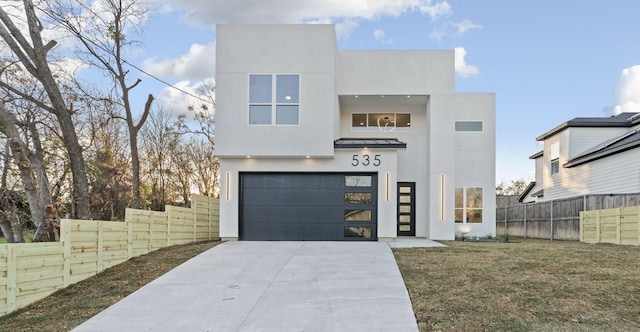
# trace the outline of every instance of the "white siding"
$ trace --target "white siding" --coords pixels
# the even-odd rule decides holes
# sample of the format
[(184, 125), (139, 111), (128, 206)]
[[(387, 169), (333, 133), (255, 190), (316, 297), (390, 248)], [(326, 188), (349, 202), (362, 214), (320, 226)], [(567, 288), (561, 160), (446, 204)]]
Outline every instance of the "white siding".
[[(566, 169), (561, 166), (568, 161), (569, 149), (569, 131), (565, 129), (562, 131), (544, 141), (544, 150), (542, 160), (542, 181), (544, 185), (544, 196), (542, 200), (547, 200), (556, 199), (556, 197), (566, 197), (563, 192), (562, 183), (565, 183), (570, 176)], [(554, 144), (559, 144), (559, 161), (560, 169), (558, 173), (551, 175), (551, 149)]]
[(566, 175), (557, 186), (553, 196), (548, 197), (545, 190), (545, 200), (556, 199), (591, 194), (604, 194), (635, 193), (640, 192), (640, 149), (634, 149), (574, 167), (563, 170)]
[(568, 158), (571, 159), (580, 154), (610, 139), (623, 134), (629, 130), (629, 128), (607, 128), (574, 127), (566, 129), (569, 133), (569, 138), (570, 142)]

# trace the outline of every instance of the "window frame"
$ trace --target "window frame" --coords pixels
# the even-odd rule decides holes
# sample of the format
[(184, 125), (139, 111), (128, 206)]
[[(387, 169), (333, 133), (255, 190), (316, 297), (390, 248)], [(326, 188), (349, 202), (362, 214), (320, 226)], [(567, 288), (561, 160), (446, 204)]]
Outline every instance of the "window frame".
[[(355, 112), (351, 114), (351, 132), (384, 132), (395, 131), (408, 132), (412, 130), (412, 120), (413, 114), (410, 112)], [(376, 114), (383, 115), (393, 115), (393, 122), (396, 124), (390, 129), (386, 130), (379, 127), (377, 123), (373, 125), (369, 123), (371, 116)], [(408, 115), (409, 119), (408, 126), (397, 126), (398, 115)], [(365, 116), (365, 121), (362, 125), (354, 126), (354, 116)]]
[(557, 174), (561, 171), (560, 170), (559, 158), (555, 158), (550, 161), (550, 174), (553, 175)]
[[(483, 224), (485, 220), (484, 215), (485, 208), (484, 199), (484, 187), (478, 186), (463, 186), (459, 187), (455, 187), (454, 196), (454, 223), (459, 224)], [(480, 207), (469, 207), (468, 192), (471, 189), (480, 189)], [(480, 221), (478, 222), (468, 221), (468, 214), (473, 211), (477, 211), (478, 209), (480, 212)], [(462, 207), (458, 207), (458, 190), (462, 190)], [(461, 220), (458, 220), (457, 213), (459, 210), (462, 216)]]
[[(298, 73), (248, 73), (248, 97), (247, 122), (249, 126), (300, 126), (301, 92), (301, 75)], [(271, 80), (271, 100), (268, 102), (264, 101), (254, 102), (252, 100), (251, 87), (252, 76), (270, 76)], [(278, 79), (284, 76), (297, 76), (297, 96), (293, 97), (293, 101), (289, 102), (279, 101)], [(252, 107), (270, 107), (270, 123), (252, 123)], [(284, 111), (289, 106), (296, 106), (296, 115), (297, 117), (295, 123), (278, 123), (279, 111)]]

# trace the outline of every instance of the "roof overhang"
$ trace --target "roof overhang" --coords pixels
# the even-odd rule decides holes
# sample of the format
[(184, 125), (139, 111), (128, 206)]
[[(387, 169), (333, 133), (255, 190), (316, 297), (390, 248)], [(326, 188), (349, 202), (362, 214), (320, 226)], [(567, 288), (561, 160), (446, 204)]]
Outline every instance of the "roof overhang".
[(406, 149), (406, 143), (402, 142), (397, 139), (393, 138), (341, 138), (334, 141), (334, 149), (360, 149), (364, 148), (379, 149)]

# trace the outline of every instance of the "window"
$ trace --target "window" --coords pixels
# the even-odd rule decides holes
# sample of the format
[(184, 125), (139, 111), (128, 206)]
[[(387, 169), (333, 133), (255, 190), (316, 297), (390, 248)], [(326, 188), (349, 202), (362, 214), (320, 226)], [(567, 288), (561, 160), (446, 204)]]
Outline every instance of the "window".
[(552, 175), (558, 173), (559, 173), (559, 159), (555, 159), (551, 161), (551, 173)]
[(403, 131), (408, 131), (411, 126), (411, 114), (407, 113), (354, 113), (352, 116), (352, 130), (357, 131), (392, 131), (396, 130)]
[(455, 121), (455, 131), (460, 132), (482, 132), (483, 130), (483, 122), (481, 121)]
[(457, 187), (455, 190), (455, 223), (483, 223), (483, 192), (482, 188), (476, 187), (470, 187), (466, 188), (462, 187)]
[(348, 187), (371, 187), (372, 183), (372, 177), (367, 175), (367, 176), (352, 175), (349, 175), (345, 176), (345, 186)]
[(254, 125), (295, 125), (299, 124), (299, 75), (295, 74), (279, 74), (275, 75), (267, 74), (252, 74), (249, 78), (249, 124)]

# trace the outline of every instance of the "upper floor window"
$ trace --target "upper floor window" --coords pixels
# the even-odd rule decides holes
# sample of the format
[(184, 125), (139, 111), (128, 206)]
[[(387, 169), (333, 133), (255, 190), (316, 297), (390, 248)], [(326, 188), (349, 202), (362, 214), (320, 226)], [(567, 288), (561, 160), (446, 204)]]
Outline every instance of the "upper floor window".
[(552, 175), (558, 173), (559, 173), (559, 159), (555, 159), (551, 161), (551, 173)]
[(482, 132), (483, 130), (483, 122), (481, 121), (455, 121), (455, 131), (458, 132)]
[(354, 113), (352, 116), (352, 130), (361, 131), (385, 131), (402, 130), (406, 131), (410, 129), (411, 125), (411, 113)]
[(249, 124), (254, 125), (299, 125), (299, 75), (295, 74), (251, 74), (249, 78)]
[(483, 189), (478, 187), (455, 187), (455, 223), (483, 223)]

